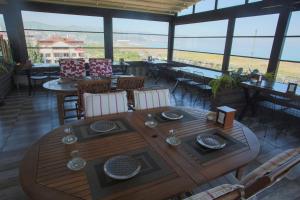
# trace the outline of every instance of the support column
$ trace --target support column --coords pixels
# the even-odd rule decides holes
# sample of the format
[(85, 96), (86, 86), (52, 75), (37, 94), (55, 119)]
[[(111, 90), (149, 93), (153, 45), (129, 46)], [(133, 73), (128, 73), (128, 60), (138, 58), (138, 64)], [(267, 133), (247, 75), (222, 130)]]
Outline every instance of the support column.
[(228, 22), (227, 34), (226, 39), (225, 47), (223, 59), (222, 70), (224, 72), (228, 71), (230, 59), (231, 52), (232, 46), (233, 37), (235, 24), (235, 18), (230, 18)]
[(168, 61), (172, 61), (173, 60), (173, 56), (174, 42), (175, 26), (175, 24), (174, 19), (170, 21), (169, 24), (168, 40), (168, 54), (167, 59)]
[(270, 57), (269, 63), (267, 71), (268, 72), (276, 74), (278, 69), (279, 64), (281, 57), (282, 50), (284, 45), (284, 38), (288, 29), (289, 21), (291, 13), (289, 9), (287, 8), (280, 12), (275, 35)]
[(113, 32), (112, 17), (110, 16), (105, 16), (104, 19), (104, 34), (105, 54), (105, 58), (108, 58), (113, 59)]
[(24, 30), (21, 12), (21, 6), (19, 1), (15, 0), (10, 0), (6, 6), (5, 5), (3, 16), (4, 14), (4, 19), (8, 37), (10, 44), (14, 61), (18, 62), (22, 62), (24, 63), (28, 58), (27, 48), (26, 43)]

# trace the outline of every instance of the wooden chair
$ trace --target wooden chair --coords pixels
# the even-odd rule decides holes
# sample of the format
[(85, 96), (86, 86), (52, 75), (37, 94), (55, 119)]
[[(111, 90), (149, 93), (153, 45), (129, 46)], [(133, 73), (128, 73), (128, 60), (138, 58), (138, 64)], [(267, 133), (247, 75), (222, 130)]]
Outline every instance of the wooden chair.
[(185, 200), (239, 200), (243, 198), (244, 191), (243, 186), (238, 185), (224, 184), (208, 190), (194, 195), (184, 199)]
[(131, 105), (133, 104), (134, 99), (133, 90), (139, 89), (143, 89), (144, 87), (144, 77), (119, 77), (117, 80), (117, 85), (116, 89), (119, 90), (124, 90), (127, 92), (128, 104)]
[(291, 170), (294, 167), (300, 163), (300, 146), (299, 148), (291, 149), (287, 150), (280, 154), (274, 157), (256, 169), (243, 178), (239, 183), (245, 186), (245, 198), (248, 198), (262, 191), (271, 186), (275, 183), (279, 181), (287, 175)]
[(114, 91), (116, 92), (106, 93), (94, 94), (88, 93), (84, 93), (83, 97), (84, 101), (84, 117), (87, 118), (112, 114), (127, 112), (128, 110), (127, 94), (126, 91)]
[(152, 108), (166, 107), (171, 105), (170, 100), (170, 93), (169, 89), (149, 89), (147, 90), (135, 90), (133, 91), (134, 95), (134, 109), (137, 110), (151, 109)]
[(84, 106), (83, 95), (85, 93), (90, 93), (94, 94), (99, 93), (106, 93), (110, 91), (111, 89), (111, 80), (109, 79), (104, 79), (102, 80), (87, 80), (78, 82), (77, 91), (78, 98), (77, 107), (77, 115), (78, 119), (80, 119), (84, 110)]

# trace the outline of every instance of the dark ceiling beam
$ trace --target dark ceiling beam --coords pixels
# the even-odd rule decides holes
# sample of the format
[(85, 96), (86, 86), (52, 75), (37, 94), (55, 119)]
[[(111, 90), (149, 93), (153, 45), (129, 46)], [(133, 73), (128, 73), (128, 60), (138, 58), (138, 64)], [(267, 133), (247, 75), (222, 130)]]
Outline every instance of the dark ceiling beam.
[(55, 13), (66, 14), (85, 15), (88, 16), (99, 16), (103, 17), (107, 16), (119, 18), (139, 19), (143, 20), (164, 21), (168, 22), (172, 20), (174, 17), (169, 15), (158, 14), (142, 12), (130, 11), (110, 9), (100, 8), (87, 7), (79, 6), (75, 6), (56, 4), (47, 3), (33, 2), (22, 2), (21, 5), (22, 10), (30, 11), (43, 12)]
[(279, 13), (285, 9), (287, 5), (292, 9), (296, 10), (300, 9), (300, 0), (265, 0), (258, 2), (245, 4), (245, 5), (236, 6), (232, 7), (209, 11), (205, 12), (182, 16), (176, 17), (175, 20), (176, 25), (182, 24), (202, 22), (221, 20), (231, 18), (248, 17), (250, 16), (261, 15)]

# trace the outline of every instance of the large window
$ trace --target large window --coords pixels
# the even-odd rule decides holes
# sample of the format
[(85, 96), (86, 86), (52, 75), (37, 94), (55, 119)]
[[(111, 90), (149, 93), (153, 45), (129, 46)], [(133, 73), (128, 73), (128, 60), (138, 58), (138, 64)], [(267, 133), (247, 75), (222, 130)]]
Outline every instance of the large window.
[(35, 12), (22, 11), (22, 15), (28, 52), (29, 56), (33, 63), (57, 63), (62, 58), (88, 58), (95, 57), (100, 58), (104, 57), (104, 45), (103, 22), (103, 18), (99, 17), (82, 16), (74, 15), (59, 14)]
[(277, 80), (282, 81), (288, 82), (289, 81), (294, 81), (296, 80), (300, 82), (300, 28), (299, 30), (300, 24), (300, 11), (295, 11), (297, 12), (293, 12), (291, 16), (289, 25), (288, 30), (285, 37), (285, 41), (281, 57), (281, 60), (277, 74)]
[(195, 13), (197, 13), (207, 11), (214, 10), (215, 6), (215, 0), (203, 0), (199, 1), (196, 5), (195, 3)]
[(228, 20), (223, 20), (221, 21), (216, 21), (199, 23), (180, 25), (175, 26), (174, 52), (173, 60), (180, 62), (214, 69), (221, 70), (226, 38)]
[(218, 9), (220, 8), (223, 8), (235, 6), (245, 4), (245, 0), (218, 0), (218, 7), (217, 5)]
[(128, 61), (137, 61), (144, 60), (151, 56), (158, 59), (167, 59), (168, 35), (168, 22), (161, 22), (141, 20), (140, 20), (113, 18), (113, 34), (114, 60), (119, 60), (121, 57)]
[(264, 74), (267, 70), (269, 60), (273, 42), (277, 24), (278, 18), (278, 14), (274, 14), (272, 15), (267, 15), (251, 17), (241, 18), (236, 19), (232, 48), (230, 60), (229, 70), (234, 70), (238, 68), (243, 68), (245, 72), (250, 71), (254, 69), (257, 69)]
[(6, 28), (3, 16), (4, 15), (0, 14), (0, 36), (4, 38), (5, 39), (7, 39), (7, 35)]
[(177, 14), (179, 16), (187, 15), (192, 14), (193, 14), (193, 5), (191, 6), (187, 7), (189, 8), (184, 9)]

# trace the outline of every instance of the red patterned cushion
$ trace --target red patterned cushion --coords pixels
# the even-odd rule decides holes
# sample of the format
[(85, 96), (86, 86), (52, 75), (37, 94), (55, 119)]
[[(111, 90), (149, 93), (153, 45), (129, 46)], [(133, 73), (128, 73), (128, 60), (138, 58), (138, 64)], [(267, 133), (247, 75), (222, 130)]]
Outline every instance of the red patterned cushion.
[(83, 78), (85, 75), (85, 65), (84, 67), (85, 62), (84, 59), (61, 59), (59, 62), (61, 70), (60, 75), (63, 78)]
[(104, 59), (90, 58), (89, 61), (90, 72), (90, 76), (93, 78), (102, 77), (110, 77), (112, 74), (112, 63), (111, 59)]

